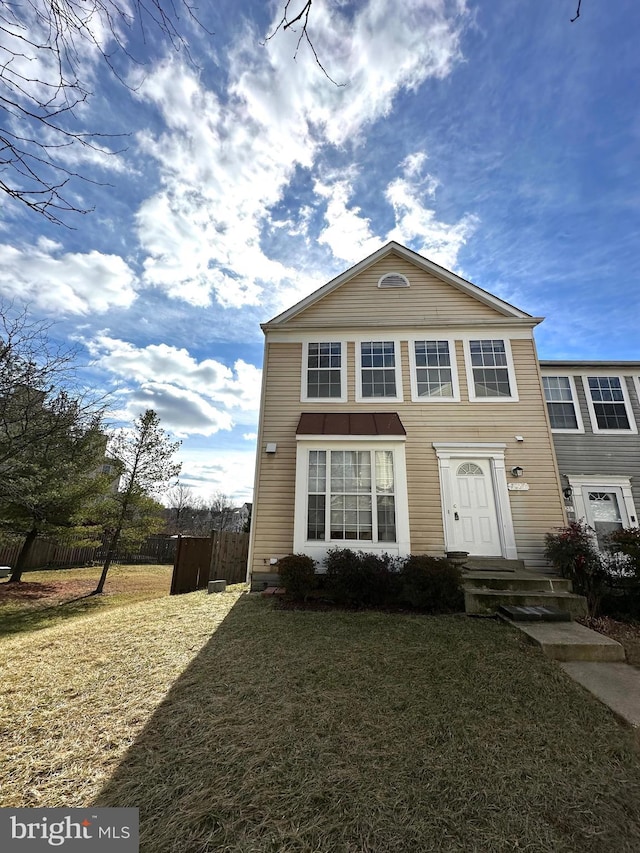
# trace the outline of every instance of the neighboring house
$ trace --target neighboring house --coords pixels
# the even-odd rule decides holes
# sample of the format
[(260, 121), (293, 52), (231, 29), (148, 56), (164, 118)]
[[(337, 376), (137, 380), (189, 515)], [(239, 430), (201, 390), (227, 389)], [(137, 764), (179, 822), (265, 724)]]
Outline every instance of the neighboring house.
[(478, 556), (524, 560), (527, 568), (544, 569), (544, 533), (565, 523), (564, 505), (541, 384), (532, 330), (540, 321), (395, 242), (391, 242), (265, 325), (264, 370), (249, 565), (254, 589), (277, 578), (277, 559), (291, 552), (304, 552), (321, 562), (330, 548), (344, 547), (389, 554), (465, 552)]
[(240, 507), (230, 507), (217, 513), (212, 513), (212, 530), (234, 532), (243, 532), (247, 523), (251, 517), (252, 503), (245, 503)]
[(636, 508), (640, 506), (640, 438), (638, 434), (640, 419), (640, 362), (541, 361), (541, 371), (562, 486), (569, 520), (585, 520), (596, 532), (598, 539), (616, 529), (639, 525)]

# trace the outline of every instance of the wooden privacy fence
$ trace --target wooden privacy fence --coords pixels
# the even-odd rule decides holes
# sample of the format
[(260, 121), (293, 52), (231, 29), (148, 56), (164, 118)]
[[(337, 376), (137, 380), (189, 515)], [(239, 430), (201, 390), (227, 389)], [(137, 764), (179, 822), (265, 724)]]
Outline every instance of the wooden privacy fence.
[[(60, 544), (54, 541), (42, 538), (34, 540), (29, 557), (25, 566), (25, 570), (47, 567), (55, 568), (85, 564), (93, 561), (96, 547), (73, 547)], [(14, 566), (22, 546), (22, 540), (16, 544), (0, 547), (0, 565), (7, 566)]]
[[(100, 546), (77, 547), (61, 544), (45, 537), (34, 540), (25, 569), (30, 570), (42, 568), (63, 568), (104, 561), (108, 540), (107, 536)], [(121, 564), (138, 563), (156, 564), (173, 563), (176, 549), (176, 539), (158, 536), (149, 538), (136, 549), (125, 550), (120, 548), (112, 562)], [(17, 543), (0, 547), (0, 566), (15, 566), (24, 539), (20, 539)]]
[(224, 579), (230, 584), (242, 583), (246, 580), (249, 534), (224, 531), (213, 533), (211, 537), (204, 538), (194, 537), (178, 537), (171, 589), (171, 594), (180, 594), (206, 588), (209, 580)]

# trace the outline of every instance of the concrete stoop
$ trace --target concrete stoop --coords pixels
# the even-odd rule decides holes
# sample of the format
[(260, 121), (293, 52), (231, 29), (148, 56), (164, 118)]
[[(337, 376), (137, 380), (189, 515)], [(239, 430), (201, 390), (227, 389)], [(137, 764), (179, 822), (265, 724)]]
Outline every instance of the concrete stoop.
[(554, 622), (536, 623), (510, 622), (523, 633), (531, 643), (538, 645), (546, 656), (561, 662), (575, 661), (604, 662), (619, 662), (625, 660), (624, 648), (617, 642), (576, 622)]
[(491, 557), (475, 557), (471, 556), (466, 558), (462, 568), (472, 572), (495, 572), (497, 571), (510, 572), (518, 571), (525, 572), (525, 565), (523, 560)]
[(571, 592), (570, 581), (558, 577), (541, 575), (533, 572), (503, 570), (493, 571), (472, 569), (464, 572), (465, 611), (469, 614), (488, 615), (496, 612), (502, 606), (543, 606), (568, 612), (574, 618), (587, 615), (587, 606), (586, 599)]

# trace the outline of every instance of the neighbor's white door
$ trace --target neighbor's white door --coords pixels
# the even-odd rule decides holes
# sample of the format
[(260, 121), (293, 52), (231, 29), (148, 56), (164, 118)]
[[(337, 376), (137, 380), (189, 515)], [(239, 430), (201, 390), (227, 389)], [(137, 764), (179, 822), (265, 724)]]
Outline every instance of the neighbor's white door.
[(628, 526), (628, 520), (621, 489), (617, 487), (605, 488), (591, 488), (583, 487), (583, 497), (585, 504), (587, 522), (595, 531), (599, 547), (603, 545), (603, 537), (616, 530)]
[(485, 459), (455, 461), (452, 466), (452, 488), (453, 504), (452, 508), (453, 520), (452, 525), (456, 550), (466, 551), (475, 556), (501, 556), (502, 551), (497, 521), (496, 506), (489, 461)]

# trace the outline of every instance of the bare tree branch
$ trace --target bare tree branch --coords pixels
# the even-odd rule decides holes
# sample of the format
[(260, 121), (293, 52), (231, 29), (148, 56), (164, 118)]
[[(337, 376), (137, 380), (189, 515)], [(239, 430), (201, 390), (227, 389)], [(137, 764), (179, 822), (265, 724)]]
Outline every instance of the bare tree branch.
[(302, 23), (294, 54), (294, 60), (296, 59), (302, 42), (305, 41), (312, 52), (315, 61), (318, 66), (327, 79), (337, 87), (343, 87), (347, 84), (336, 82), (329, 74), (324, 66), (321, 62), (308, 30), (309, 16), (312, 4), (312, 0), (305, 0), (305, 4), (296, 16), (292, 18), (288, 17), (291, 0), (286, 0), (282, 17), (274, 29), (265, 39), (264, 44), (272, 39), (282, 29), (284, 32), (298, 22)]
[(110, 141), (128, 134), (110, 134), (97, 129), (86, 130), (82, 125), (82, 109), (93, 94), (89, 80), (94, 68), (104, 64), (121, 84), (132, 89), (120, 69), (122, 60), (141, 64), (128, 48), (127, 35), (138, 27), (146, 44), (148, 34), (155, 30), (175, 51), (182, 52), (193, 63), (180, 17), (181, 12), (206, 32), (189, 0), (0, 0), (0, 191), (54, 223), (65, 224), (64, 213), (86, 213), (90, 210), (79, 205), (71, 191), (76, 179), (94, 183), (61, 159), (61, 149), (79, 150), (88, 148), (106, 155), (115, 155), (123, 151), (108, 148)]
[(577, 5), (576, 13), (574, 17), (570, 19), (570, 22), (575, 22), (580, 16), (581, 6), (582, 0), (578, 0)]

